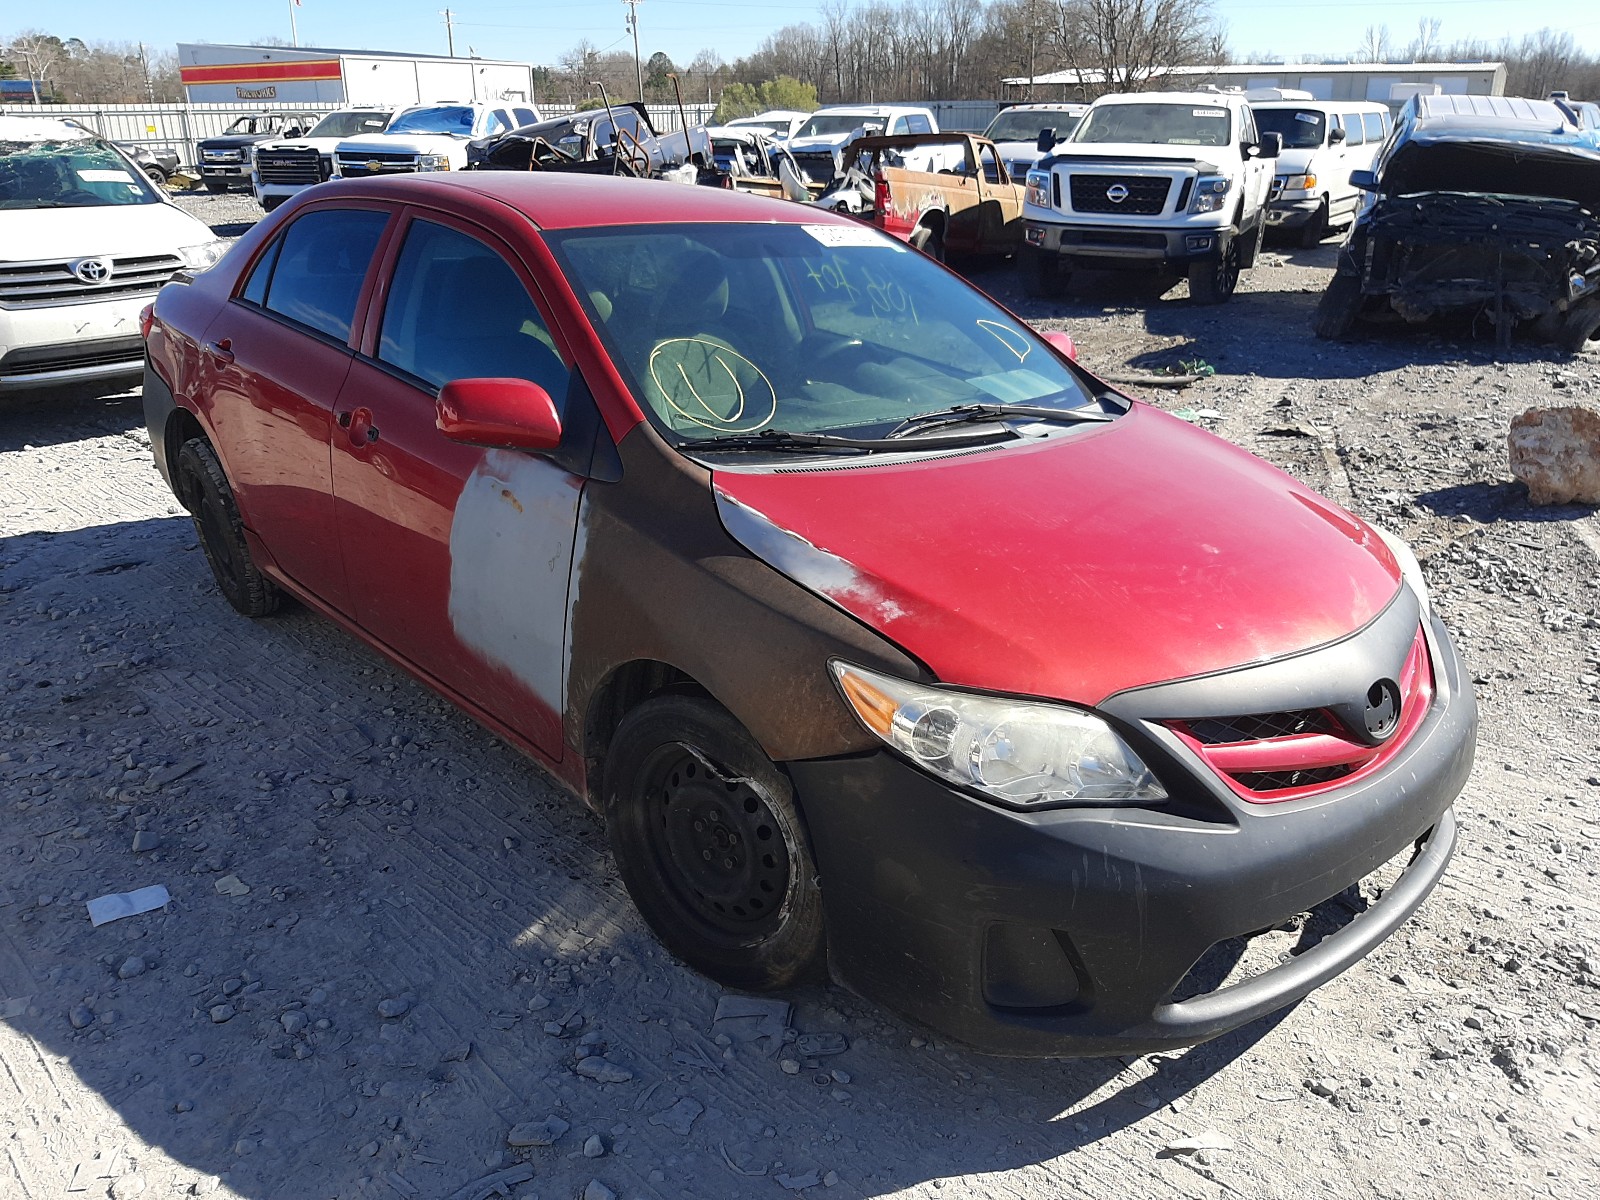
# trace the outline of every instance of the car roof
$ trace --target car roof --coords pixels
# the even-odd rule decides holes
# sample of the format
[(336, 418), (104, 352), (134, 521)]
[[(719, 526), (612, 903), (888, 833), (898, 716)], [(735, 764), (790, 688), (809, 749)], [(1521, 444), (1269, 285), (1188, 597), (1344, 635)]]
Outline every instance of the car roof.
[(1293, 100), (1272, 99), (1274, 100), (1251, 100), (1248, 105), (1254, 109), (1287, 109), (1301, 108), (1351, 110), (1358, 110), (1374, 112), (1389, 112), (1388, 106), (1379, 102), (1356, 100), (1335, 100), (1327, 99)]
[(1462, 119), (1462, 124), (1480, 125), (1485, 122), (1543, 126), (1557, 130), (1572, 123), (1567, 113), (1552, 101), (1499, 96), (1455, 95), (1431, 95), (1419, 94), (1414, 97), (1417, 119), (1421, 121), (1450, 123), (1453, 119)]
[(331, 181), (316, 188), (317, 198), (369, 197), (434, 206), (454, 206), (468, 212), (488, 204), (509, 207), (543, 230), (658, 223), (777, 223), (860, 226), (850, 218), (812, 207), (718, 188), (572, 172), (470, 171), (399, 175)]
[(30, 116), (25, 117), (0, 115), (0, 141), (55, 141), (92, 139), (95, 135), (81, 126), (53, 118)]
[(1077, 102), (1030, 102), (1004, 105), (999, 111), (998, 115), (1008, 112), (1019, 111), (1062, 111), (1073, 112), (1086, 110), (1089, 104)]
[(878, 116), (906, 112), (928, 113), (932, 111), (924, 106), (901, 105), (851, 105), (841, 104), (821, 107), (812, 114), (831, 113), (850, 115), (857, 114)]
[(1093, 106), (1139, 103), (1156, 103), (1189, 104), (1205, 107), (1227, 107), (1245, 105), (1243, 93), (1225, 93), (1172, 91), (1164, 92), (1120, 93), (1103, 96), (1094, 101)]

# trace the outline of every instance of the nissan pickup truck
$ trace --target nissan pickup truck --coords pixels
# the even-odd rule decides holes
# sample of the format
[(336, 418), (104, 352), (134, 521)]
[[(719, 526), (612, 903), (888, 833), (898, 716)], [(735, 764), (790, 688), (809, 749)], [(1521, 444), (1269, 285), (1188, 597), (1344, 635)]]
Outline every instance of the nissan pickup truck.
[(1236, 289), (1241, 272), (1253, 265), (1263, 235), (1275, 160), (1283, 145), (1279, 133), (1260, 134), (1249, 105), (1241, 94), (1172, 92), (1111, 95), (1095, 100), (1068, 141), (1039, 148), (1048, 154), (1026, 175), (1025, 243), (1020, 257), (1026, 291), (1033, 296), (1061, 295), (1074, 269), (1140, 269), (1187, 276), (1192, 300), (1206, 305), (1226, 301)]
[[(965, 132), (860, 138), (846, 152), (844, 180), (816, 203), (820, 206), (852, 213), (942, 262), (947, 252), (963, 254), (1011, 254), (1022, 244), (1023, 186), (1012, 181), (994, 141)], [(924, 169), (930, 154), (951, 165), (938, 170)]]

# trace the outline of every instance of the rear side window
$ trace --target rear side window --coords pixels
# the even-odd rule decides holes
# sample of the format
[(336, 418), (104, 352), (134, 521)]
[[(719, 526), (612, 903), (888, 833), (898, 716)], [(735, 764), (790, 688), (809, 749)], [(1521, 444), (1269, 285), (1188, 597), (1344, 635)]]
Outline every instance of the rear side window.
[(257, 306), (264, 305), (268, 283), (283, 241), (281, 237), (274, 240), (256, 264), (241, 294), (241, 298)]
[(1343, 114), (1343, 122), (1347, 133), (1346, 144), (1352, 146), (1362, 145), (1366, 141), (1362, 119), (1360, 114), (1352, 113)]
[[(356, 305), (368, 267), (389, 216), (378, 211), (325, 209), (309, 213), (295, 221), (258, 265), (245, 289), (245, 298), (264, 297), (256, 302), (266, 309), (342, 342), (349, 338)], [(271, 272), (263, 287), (258, 289), (257, 278), (265, 269)]]
[(538, 123), (538, 118), (532, 109), (525, 108), (513, 108), (512, 113), (518, 127)]
[(1382, 115), (1377, 113), (1365, 113), (1362, 118), (1367, 142), (1375, 142), (1382, 141), (1385, 135), (1384, 121)]
[(378, 353), (378, 359), (434, 387), (462, 378), (523, 378), (544, 387), (560, 411), (570, 373), (556, 351), (546, 325), (517, 275), (499, 254), (479, 240), (445, 226), (420, 220), (412, 222), (399, 257), (386, 304)]
[(933, 132), (929, 118), (919, 114), (912, 114), (905, 118), (908, 128), (908, 132), (915, 134), (929, 133)]

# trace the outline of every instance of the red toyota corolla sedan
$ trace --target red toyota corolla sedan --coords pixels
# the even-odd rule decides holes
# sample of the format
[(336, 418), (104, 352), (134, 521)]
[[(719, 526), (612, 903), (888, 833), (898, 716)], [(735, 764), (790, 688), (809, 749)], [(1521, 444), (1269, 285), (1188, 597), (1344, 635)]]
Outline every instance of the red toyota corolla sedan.
[[(524, 750), (603, 816), (621, 873), (650, 927), (684, 962), (738, 989), (776, 989), (825, 974), (944, 1034), (998, 1054), (1132, 1053), (1197, 1043), (1294, 1001), (1365, 955), (1413, 912), (1443, 873), (1456, 833), (1451, 807), (1471, 768), (1477, 713), (1461, 664), (1406, 548), (1238, 448), (1121, 395), (1075, 365), (1064, 338), (1046, 339), (936, 263), (849, 219), (792, 204), (642, 180), (490, 172), (338, 182), (306, 193), (259, 224), (215, 268), (165, 288), (147, 318), (146, 408), (156, 463), (194, 519), (221, 592), (244, 614), (265, 616), (287, 593), (344, 626)], [(1193, 976), (1208, 949), (1303, 913), (1407, 853), (1410, 865), (1362, 916), (1284, 964), (1210, 990)]]

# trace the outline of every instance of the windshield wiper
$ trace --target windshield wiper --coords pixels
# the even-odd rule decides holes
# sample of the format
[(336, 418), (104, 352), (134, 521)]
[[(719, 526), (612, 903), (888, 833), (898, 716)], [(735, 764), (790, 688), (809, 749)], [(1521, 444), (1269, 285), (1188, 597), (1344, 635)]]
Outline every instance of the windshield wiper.
[[(693, 451), (751, 450), (780, 452), (853, 450), (867, 453), (892, 449), (904, 451), (905, 447), (897, 444), (888, 437), (874, 438), (856, 438), (817, 433), (798, 433), (782, 430), (765, 430), (754, 434), (730, 434), (701, 439), (682, 439), (677, 444), (678, 448)], [(995, 440), (996, 434), (988, 431), (928, 439), (920, 445), (929, 448), (969, 446)], [(1007, 430), (999, 436), (1014, 436)]]
[(993, 403), (971, 403), (919, 414), (904, 420), (884, 435), (886, 439), (903, 438), (922, 431), (949, 425), (995, 420), (1012, 417), (1078, 423), (1110, 422), (1116, 414), (1090, 409), (1062, 409), (1048, 406)]

